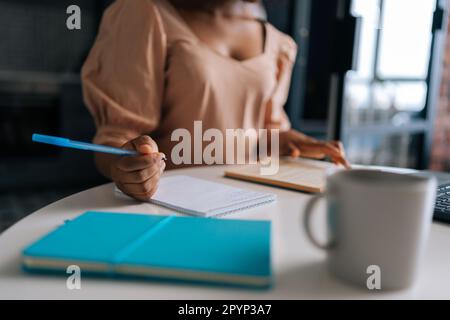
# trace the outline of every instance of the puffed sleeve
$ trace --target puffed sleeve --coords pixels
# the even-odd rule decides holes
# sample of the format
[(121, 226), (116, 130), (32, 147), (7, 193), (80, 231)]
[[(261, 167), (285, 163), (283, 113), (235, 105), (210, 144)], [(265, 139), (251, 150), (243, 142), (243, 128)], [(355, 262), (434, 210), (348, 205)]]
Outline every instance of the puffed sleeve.
[(164, 74), (166, 51), (166, 40), (163, 25), (158, 11), (151, 0), (118, 0), (108, 8), (103, 17), (97, 38), (82, 69), (83, 96), (86, 104), (96, 123), (97, 131), (94, 141), (96, 143), (115, 146), (121, 146), (126, 142), (142, 134), (150, 134), (158, 125), (160, 120), (164, 85)]
[(297, 56), (297, 46), (293, 39), (286, 35), (279, 33), (279, 40), (277, 43), (276, 53), (277, 59), (277, 66), (276, 85), (271, 97), (267, 103), (265, 117), (265, 127), (269, 129), (280, 129), (280, 131), (288, 131), (291, 127), (291, 125), (287, 115), (284, 109), (288, 97), (292, 74), (293, 67)]

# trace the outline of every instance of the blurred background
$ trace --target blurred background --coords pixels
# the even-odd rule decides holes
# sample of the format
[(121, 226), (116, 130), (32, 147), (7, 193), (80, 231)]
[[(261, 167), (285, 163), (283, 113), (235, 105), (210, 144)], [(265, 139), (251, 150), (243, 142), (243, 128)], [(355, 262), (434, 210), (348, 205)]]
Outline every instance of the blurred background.
[[(450, 171), (450, 26), (448, 18), (449, 0), (266, 0), (264, 4), (269, 21), (281, 30), (291, 35), (299, 45), (300, 50), (294, 70), (290, 95), (286, 109), (295, 128), (319, 138), (340, 139), (344, 142), (350, 160), (355, 163)], [(38, 132), (88, 141), (93, 137), (95, 130), (93, 122), (83, 104), (79, 71), (94, 40), (103, 11), (113, 1), (109, 0), (0, 0), (0, 26), (2, 33), (0, 44), (0, 221), (0, 232), (24, 216), (49, 203), (78, 191), (106, 182), (96, 171), (91, 154), (38, 145), (31, 142), (31, 133)], [(66, 28), (66, 8), (73, 4), (80, 6), (82, 13), (82, 29), (71, 31)]]

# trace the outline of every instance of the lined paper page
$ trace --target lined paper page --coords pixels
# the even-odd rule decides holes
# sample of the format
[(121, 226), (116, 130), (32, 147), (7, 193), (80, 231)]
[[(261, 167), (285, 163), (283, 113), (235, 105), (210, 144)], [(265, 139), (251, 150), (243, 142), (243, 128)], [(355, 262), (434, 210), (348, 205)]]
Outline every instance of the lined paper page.
[[(276, 195), (268, 193), (257, 192), (249, 190), (232, 187), (225, 184), (218, 183), (182, 175), (168, 176), (161, 178), (159, 186), (157, 191), (150, 201), (150, 202), (182, 213), (207, 217), (229, 214), (241, 210), (265, 204), (276, 200)], [(129, 198), (116, 187), (115, 192), (118, 196)]]
[(150, 202), (157, 204), (182, 212), (195, 215), (208, 216), (220, 215), (251, 207), (273, 201), (275, 200), (276, 196), (272, 194), (258, 192), (232, 187), (228, 185), (182, 175), (162, 177), (157, 191)]

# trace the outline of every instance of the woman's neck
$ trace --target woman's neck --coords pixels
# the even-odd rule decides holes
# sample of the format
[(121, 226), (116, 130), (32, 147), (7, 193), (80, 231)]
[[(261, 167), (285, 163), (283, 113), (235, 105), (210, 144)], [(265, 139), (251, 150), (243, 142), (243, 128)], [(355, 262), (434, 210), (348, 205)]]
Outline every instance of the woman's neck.
[(203, 11), (211, 11), (222, 10), (226, 9), (231, 6), (235, 6), (241, 0), (169, 0), (176, 8), (184, 10)]
[(257, 18), (264, 19), (259, 2), (252, 3), (239, 0), (169, 0), (173, 6), (180, 10), (207, 14), (214, 17), (238, 17)]

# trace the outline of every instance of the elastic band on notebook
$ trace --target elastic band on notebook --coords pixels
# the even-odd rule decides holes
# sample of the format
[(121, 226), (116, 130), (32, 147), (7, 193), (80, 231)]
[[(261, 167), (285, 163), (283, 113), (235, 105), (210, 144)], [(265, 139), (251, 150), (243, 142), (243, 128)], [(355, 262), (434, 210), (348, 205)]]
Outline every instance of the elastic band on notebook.
[(166, 217), (153, 226), (138, 237), (133, 241), (117, 252), (112, 259), (112, 268), (117, 264), (121, 263), (129, 254), (137, 248), (145, 241), (152, 236), (157, 232), (175, 217), (175, 215), (171, 215)]

